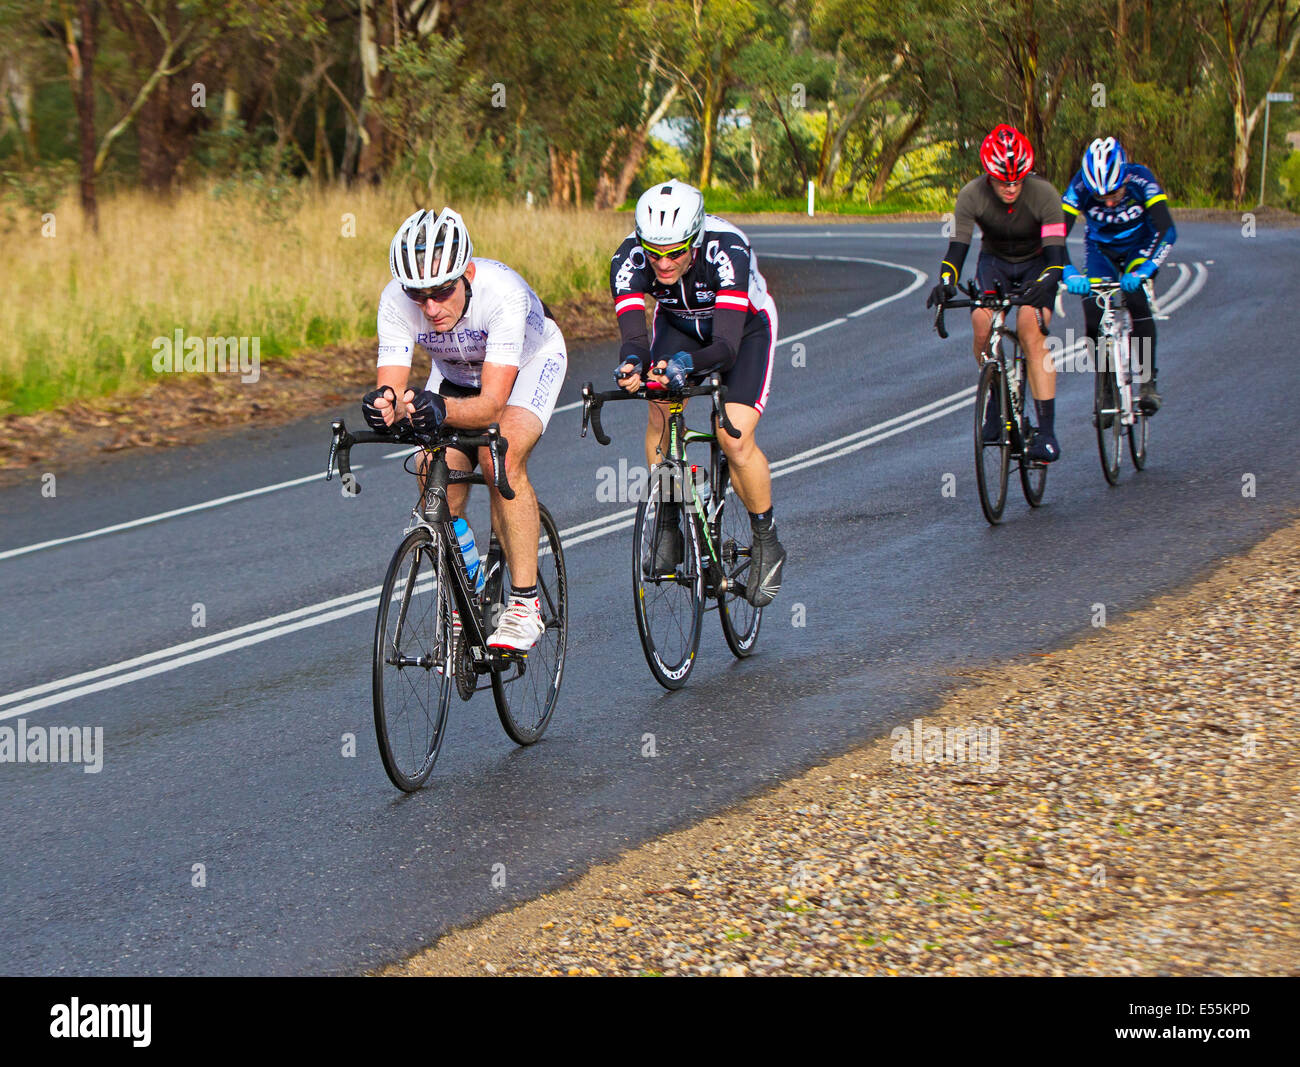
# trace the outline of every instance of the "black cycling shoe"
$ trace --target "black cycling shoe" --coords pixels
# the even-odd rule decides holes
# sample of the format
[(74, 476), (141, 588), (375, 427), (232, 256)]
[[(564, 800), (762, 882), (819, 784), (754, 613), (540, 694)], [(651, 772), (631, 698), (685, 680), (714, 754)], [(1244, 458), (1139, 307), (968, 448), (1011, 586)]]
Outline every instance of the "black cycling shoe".
[(681, 510), (679, 503), (662, 504), (656, 519), (651, 551), (648, 555), (642, 570), (645, 576), (672, 574), (684, 559), (684, 540), (680, 527)]
[(1156, 388), (1156, 382), (1154, 377), (1141, 384), (1138, 405), (1140, 411), (1148, 417), (1155, 414), (1161, 406), (1162, 399)]
[(1034, 436), (1028, 447), (1026, 454), (1030, 460), (1047, 463), (1052, 463), (1060, 458), (1060, 447), (1054, 435), (1038, 431)]
[(746, 579), (745, 597), (751, 605), (760, 608), (772, 603), (781, 587), (783, 565), (787, 554), (777, 538), (774, 524), (762, 532), (754, 530), (750, 551), (751, 563)]

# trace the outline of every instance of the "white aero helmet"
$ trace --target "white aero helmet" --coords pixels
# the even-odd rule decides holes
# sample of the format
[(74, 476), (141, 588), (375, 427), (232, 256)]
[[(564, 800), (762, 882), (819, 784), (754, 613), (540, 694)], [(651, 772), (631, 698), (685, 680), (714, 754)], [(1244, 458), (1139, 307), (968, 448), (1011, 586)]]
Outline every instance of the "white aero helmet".
[(679, 245), (689, 241), (693, 247), (699, 247), (703, 240), (705, 212), (703, 196), (699, 190), (683, 182), (673, 179), (653, 186), (644, 192), (638, 200), (635, 215), (638, 241), (661, 247)]
[(416, 211), (401, 224), (390, 245), (390, 269), (394, 278), (405, 287), (416, 289), (436, 287), (460, 278), (465, 272), (474, 251), (462, 217), (448, 206), (437, 215), (425, 210)]

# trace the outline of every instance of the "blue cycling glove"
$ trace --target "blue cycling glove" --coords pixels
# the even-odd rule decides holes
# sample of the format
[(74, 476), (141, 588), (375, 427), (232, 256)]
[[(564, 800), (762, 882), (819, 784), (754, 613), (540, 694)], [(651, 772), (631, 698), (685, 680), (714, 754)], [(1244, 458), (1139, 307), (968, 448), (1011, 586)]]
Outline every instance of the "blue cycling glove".
[(1089, 278), (1072, 265), (1065, 268), (1062, 275), (1067, 291), (1075, 295), (1084, 296), (1090, 292), (1090, 285)]
[(679, 351), (669, 358), (664, 369), (660, 372), (666, 377), (671, 388), (679, 390), (685, 387), (687, 378), (694, 370), (693, 358), (691, 354), (684, 351)]
[[(634, 374), (640, 374), (643, 366), (641, 359), (636, 356), (630, 355), (620, 360), (614, 371), (614, 375), (616, 382), (620, 382)], [(622, 368), (626, 364), (632, 364), (632, 369), (627, 372), (623, 372)]]
[(1133, 271), (1125, 273), (1121, 279), (1121, 287), (1124, 292), (1130, 293), (1140, 289), (1145, 281), (1149, 279), (1154, 271), (1149, 260)]

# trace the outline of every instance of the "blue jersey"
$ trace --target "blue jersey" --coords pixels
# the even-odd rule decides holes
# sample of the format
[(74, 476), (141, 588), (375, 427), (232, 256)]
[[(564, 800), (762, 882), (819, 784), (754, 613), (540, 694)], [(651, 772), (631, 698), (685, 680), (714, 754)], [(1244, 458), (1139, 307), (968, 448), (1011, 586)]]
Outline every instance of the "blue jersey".
[[(1108, 207), (1086, 187), (1080, 170), (1074, 176), (1062, 198), (1062, 208), (1067, 214), (1084, 217), (1086, 221), (1086, 237), (1088, 241), (1117, 248), (1130, 248), (1149, 245), (1158, 232), (1150, 217), (1150, 207), (1168, 199), (1149, 168), (1129, 163), (1125, 179), (1123, 200), (1114, 207)], [(1165, 239), (1172, 245), (1172, 232)]]

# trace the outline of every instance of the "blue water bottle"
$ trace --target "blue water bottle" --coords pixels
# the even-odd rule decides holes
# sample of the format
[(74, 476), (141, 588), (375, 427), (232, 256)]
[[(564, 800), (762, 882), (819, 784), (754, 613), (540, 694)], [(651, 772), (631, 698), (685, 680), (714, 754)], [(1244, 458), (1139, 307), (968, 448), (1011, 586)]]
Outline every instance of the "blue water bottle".
[(464, 518), (458, 516), (454, 521), (454, 528), (471, 583), (476, 594), (481, 593), (485, 583), (485, 575), (472, 530)]

